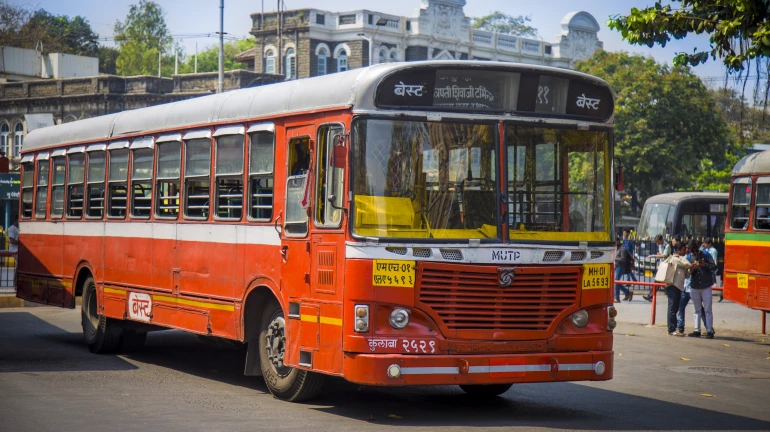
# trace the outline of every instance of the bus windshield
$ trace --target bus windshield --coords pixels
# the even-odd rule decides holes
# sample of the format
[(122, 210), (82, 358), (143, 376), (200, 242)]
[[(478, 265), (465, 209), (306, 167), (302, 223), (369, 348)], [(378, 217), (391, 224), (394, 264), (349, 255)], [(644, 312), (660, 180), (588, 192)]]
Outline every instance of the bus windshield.
[(353, 189), (355, 197), (354, 233), (361, 236), (384, 237), (452, 239), (498, 238), (498, 221), (496, 173), (496, 128), (494, 124), (452, 123), (439, 123), (416, 121), (365, 119), (355, 121), (353, 128)]

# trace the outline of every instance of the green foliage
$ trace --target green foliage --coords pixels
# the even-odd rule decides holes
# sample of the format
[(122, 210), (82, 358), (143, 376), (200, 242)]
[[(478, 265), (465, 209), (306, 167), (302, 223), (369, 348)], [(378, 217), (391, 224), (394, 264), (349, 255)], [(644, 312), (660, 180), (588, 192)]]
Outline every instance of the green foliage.
[(110, 47), (99, 46), (97, 55), (99, 60), (99, 69), (100, 73), (109, 74), (117, 74), (116, 67), (116, 61), (119, 54), (118, 49)]
[[(224, 70), (246, 69), (247, 65), (235, 61), (235, 57), (239, 54), (255, 46), (255, 40), (251, 38), (242, 40), (225, 42), (224, 47)], [(203, 51), (198, 53), (197, 66), (197, 72), (211, 72), (218, 71), (218, 62), (219, 48), (218, 43), (209, 46)], [(195, 57), (188, 54), (186, 62), (186, 69), (192, 72), (194, 68)]]
[(485, 16), (477, 18), (473, 18), (472, 28), (480, 29), (505, 34), (527, 37), (538, 37), (537, 29), (527, 24), (532, 18), (523, 15), (513, 16), (499, 11), (495, 11)]
[(42, 9), (31, 11), (20, 6), (15, 6), (3, 1), (0, 5), (0, 45), (5, 45), (33, 49), (38, 48), (40, 43), (44, 52), (57, 52), (96, 57), (98, 50), (98, 35), (92, 29), (87, 19), (81, 16), (69, 17), (65, 15), (53, 15)]
[[(138, 4), (131, 5), (129, 12), (124, 22), (117, 21), (114, 27), (114, 33), (119, 49), (119, 54), (116, 60), (116, 70), (119, 75), (157, 75), (159, 51), (163, 53), (168, 52), (172, 45), (172, 41), (169, 36), (169, 32), (165, 22), (163, 9), (155, 2), (148, 0), (141, 0)], [(173, 60), (170, 69), (173, 71)]]
[(680, 0), (678, 8), (656, 2), (653, 6), (641, 9), (633, 8), (628, 15), (617, 15), (610, 17), (607, 24), (610, 28), (621, 32), (624, 39), (633, 44), (652, 46), (656, 44), (663, 46), (672, 38), (681, 39), (691, 33), (710, 35), (711, 51), (695, 51), (691, 53), (678, 53), (674, 59), (676, 65), (697, 65), (705, 62), (710, 55), (713, 59), (720, 58), (726, 67), (734, 71), (743, 70), (751, 60), (770, 56), (770, 9), (767, 0)]
[(612, 86), (616, 93), (615, 123), (616, 127), (616, 156), (621, 158), (625, 166), (627, 187), (639, 191), (642, 199), (660, 193), (678, 190), (691, 190), (698, 185), (696, 181), (704, 170), (704, 161), (710, 161), (718, 169), (726, 169), (725, 153), (732, 149), (731, 138), (728, 127), (719, 110), (715, 109), (711, 93), (688, 68), (679, 66), (671, 68), (657, 63), (652, 59), (625, 53), (610, 53), (601, 51), (595, 54), (593, 58), (576, 64), (576, 69), (604, 79)]

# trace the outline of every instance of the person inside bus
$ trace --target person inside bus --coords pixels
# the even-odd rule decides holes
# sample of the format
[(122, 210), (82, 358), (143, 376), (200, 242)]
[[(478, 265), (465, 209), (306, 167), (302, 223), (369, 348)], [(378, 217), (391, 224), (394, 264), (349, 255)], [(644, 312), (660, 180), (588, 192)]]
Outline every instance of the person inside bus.
[[(711, 254), (698, 249), (696, 244), (693, 251), (694, 259), (693, 268), (691, 272), (691, 296), (695, 310), (703, 318), (707, 332), (706, 337), (710, 339), (714, 338), (712, 302), (712, 289), (714, 282), (714, 273), (716, 265)], [(701, 337), (701, 333), (697, 330), (687, 335), (691, 337)]]
[(682, 334), (677, 333), (677, 313), (679, 309), (679, 304), (681, 300), (681, 295), (684, 290), (684, 282), (687, 275), (687, 271), (693, 266), (685, 258), (688, 248), (686, 244), (682, 243), (678, 243), (672, 256), (667, 259), (667, 265), (674, 266), (675, 269), (672, 282), (665, 287), (665, 292), (668, 299), (667, 318), (667, 330), (669, 335), (676, 336), (684, 336)]
[(308, 149), (306, 148), (306, 144), (301, 142), (297, 142), (294, 147), (296, 159), (292, 167), (291, 175), (294, 176), (306, 174), (309, 168), (310, 157)]
[[(615, 267), (615, 272), (614, 276), (616, 281), (621, 280), (622, 275), (625, 274), (630, 262), (630, 256), (627, 249), (623, 246), (623, 242), (618, 238), (616, 242)], [(615, 303), (620, 303), (620, 292), (623, 291), (625, 295), (625, 300), (629, 299), (630, 291), (623, 284), (615, 283)]]
[(756, 220), (755, 224), (757, 229), (764, 230), (770, 230), (770, 217), (769, 210), (770, 212), (770, 207), (766, 206), (762, 206), (756, 205), (756, 214), (755, 218)]

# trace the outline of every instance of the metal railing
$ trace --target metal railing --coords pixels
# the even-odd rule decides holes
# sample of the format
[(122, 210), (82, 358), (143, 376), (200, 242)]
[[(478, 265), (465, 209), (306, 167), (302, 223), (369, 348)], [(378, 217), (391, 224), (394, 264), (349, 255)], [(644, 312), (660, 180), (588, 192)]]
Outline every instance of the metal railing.
[(17, 258), (18, 256), (16, 252), (0, 251), (0, 294), (15, 294), (16, 290), (16, 276)]

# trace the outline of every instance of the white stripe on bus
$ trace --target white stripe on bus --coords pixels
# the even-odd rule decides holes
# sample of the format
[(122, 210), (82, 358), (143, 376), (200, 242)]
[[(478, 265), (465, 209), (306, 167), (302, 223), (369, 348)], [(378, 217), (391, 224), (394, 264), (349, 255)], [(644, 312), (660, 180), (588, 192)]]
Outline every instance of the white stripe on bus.
[[(551, 364), (539, 364), (537, 365), (507, 365), (485, 366), (470, 366), (467, 373), (494, 373), (517, 372), (551, 372)], [(456, 374), (460, 373), (458, 367), (401, 367), (401, 375), (429, 375)], [(558, 364), (558, 372), (565, 371), (595, 371), (595, 364)]]
[(72, 236), (81, 237), (107, 237), (189, 241), (213, 243), (240, 244), (255, 244), (276, 246), (280, 245), (280, 236), (272, 225), (223, 225), (203, 223), (182, 224), (151, 222), (124, 222), (84, 221), (70, 222), (66, 221), (58, 222), (36, 221), (32, 222), (20, 222), (20, 234)]

